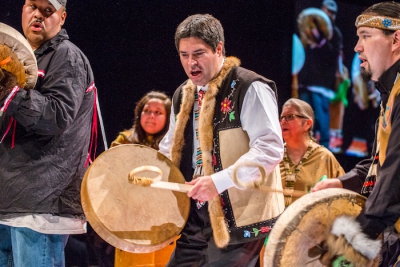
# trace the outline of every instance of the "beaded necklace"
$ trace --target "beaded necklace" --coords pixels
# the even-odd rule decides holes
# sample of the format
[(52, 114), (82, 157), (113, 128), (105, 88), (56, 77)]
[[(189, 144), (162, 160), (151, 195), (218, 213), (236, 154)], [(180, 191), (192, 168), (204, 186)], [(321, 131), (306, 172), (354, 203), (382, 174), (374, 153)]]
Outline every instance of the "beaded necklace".
[(152, 147), (153, 143), (153, 135), (149, 135), (144, 139), (142, 144), (146, 146)]
[[(290, 158), (289, 157), (287, 153), (286, 143), (285, 142), (284, 151), (284, 155), (283, 160), (285, 175), (285, 189), (291, 190), (290, 189), (294, 190), (294, 187), (297, 176), (297, 174), (300, 170), (301, 165), (307, 160), (310, 155), (312, 151), (312, 140), (310, 140), (309, 144), (305, 153), (302, 158), (298, 164), (294, 164)], [(286, 195), (284, 196), (285, 200), (285, 207), (289, 206), (292, 202), (292, 196), (290, 195)], [(291, 162), (294, 166), (294, 172), (292, 172), (290, 168), (290, 164)]]

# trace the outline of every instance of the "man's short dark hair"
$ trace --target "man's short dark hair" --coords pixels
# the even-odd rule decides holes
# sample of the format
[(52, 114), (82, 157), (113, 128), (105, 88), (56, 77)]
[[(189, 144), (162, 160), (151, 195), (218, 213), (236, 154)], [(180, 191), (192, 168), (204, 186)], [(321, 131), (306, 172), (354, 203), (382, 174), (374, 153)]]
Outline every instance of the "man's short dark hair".
[(214, 52), (215, 52), (219, 42), (223, 42), (223, 48), (222, 53), (225, 57), (225, 48), (224, 33), (223, 28), (219, 20), (208, 14), (197, 14), (190, 16), (180, 23), (176, 30), (175, 35), (175, 46), (179, 53), (179, 43), (181, 39), (186, 38), (193, 37), (198, 38), (202, 40), (211, 47)]

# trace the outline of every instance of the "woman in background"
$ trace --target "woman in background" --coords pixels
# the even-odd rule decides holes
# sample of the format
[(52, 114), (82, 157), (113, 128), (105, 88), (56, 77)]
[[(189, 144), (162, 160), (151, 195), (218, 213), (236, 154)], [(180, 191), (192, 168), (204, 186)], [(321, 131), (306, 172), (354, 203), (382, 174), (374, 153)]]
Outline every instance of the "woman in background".
[[(279, 119), (284, 141), (284, 155), (283, 159), (280, 163), (280, 169), (282, 181), (282, 188), (303, 191), (306, 193), (311, 191), (311, 188), (320, 180), (326, 178), (335, 178), (345, 173), (343, 169), (332, 153), (326, 148), (318, 144), (313, 137), (314, 113), (310, 105), (305, 101), (295, 98), (291, 98), (283, 104), (281, 115)], [(286, 207), (299, 198), (285, 193), (284, 195)], [(269, 238), (267, 238), (261, 252), (260, 259), (260, 266), (263, 266), (263, 261), (265, 249), (265, 245)]]
[[(134, 123), (131, 129), (121, 132), (111, 144), (111, 147), (123, 144), (138, 144), (148, 146), (157, 150), (159, 143), (166, 133), (168, 129), (171, 106), (171, 100), (166, 94), (155, 91), (151, 91), (141, 98), (137, 104), (134, 113)], [(175, 240), (174, 242), (162, 249), (151, 253), (130, 253), (116, 248), (115, 257), (115, 267), (146, 266), (165, 266), (167, 263), (175, 247)]]
[(169, 124), (169, 119), (171, 107), (171, 100), (166, 94), (155, 91), (151, 91), (141, 98), (137, 104), (134, 113), (134, 123), (131, 129), (121, 132), (115, 140), (111, 143), (111, 147), (121, 144), (138, 144), (145, 145), (158, 150), (158, 144), (167, 132)]
[[(280, 118), (280, 123), (282, 131), (282, 135), (285, 143), (284, 157), (280, 164), (282, 183), (284, 189), (291, 189), (309, 192), (312, 187), (320, 180), (326, 178), (335, 178), (345, 173), (343, 169), (332, 153), (326, 148), (318, 144), (314, 138), (312, 130), (314, 122), (314, 113), (310, 105), (306, 102), (296, 98), (292, 98), (285, 102), (282, 108), (282, 112)], [(298, 198), (289, 195), (285, 195), (285, 206), (289, 205)]]

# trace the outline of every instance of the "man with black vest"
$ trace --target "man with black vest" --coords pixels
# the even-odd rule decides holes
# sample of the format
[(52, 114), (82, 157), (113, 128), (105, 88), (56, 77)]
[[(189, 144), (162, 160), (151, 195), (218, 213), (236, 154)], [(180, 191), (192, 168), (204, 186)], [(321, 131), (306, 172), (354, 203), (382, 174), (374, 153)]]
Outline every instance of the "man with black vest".
[(264, 169), (268, 175), (262, 184), (280, 190), (282, 187), (280, 179), (279, 164), (283, 156), (283, 144), (278, 117), (277, 99), (275, 83), (251, 71), (240, 67), (240, 59), (233, 57), (225, 57), (224, 38), (223, 28), (219, 21), (210, 15), (197, 14), (188, 17), (177, 28), (175, 35), (175, 43), (183, 67), (189, 79), (174, 92), (169, 131), (160, 144), (160, 151), (169, 157), (179, 167), (187, 182), (193, 186), (188, 195), (191, 199), (191, 207), (189, 217), (180, 237), (168, 266), (256, 266), (264, 240), (269, 233), (279, 215), (284, 209), (283, 195), (279, 193), (267, 193), (254, 189), (244, 189), (238, 183), (258, 181)]

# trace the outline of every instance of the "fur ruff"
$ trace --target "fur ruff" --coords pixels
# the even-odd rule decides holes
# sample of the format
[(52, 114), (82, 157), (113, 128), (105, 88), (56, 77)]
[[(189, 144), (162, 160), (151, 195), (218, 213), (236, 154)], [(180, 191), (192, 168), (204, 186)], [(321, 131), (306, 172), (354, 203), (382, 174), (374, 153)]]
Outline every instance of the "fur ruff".
[[(235, 57), (228, 57), (220, 71), (216, 77), (208, 83), (209, 87), (204, 96), (199, 116), (199, 141), (202, 152), (202, 158), (204, 175), (208, 176), (214, 173), (212, 162), (213, 136), (213, 126), (214, 112), (216, 103), (215, 99), (223, 82), (233, 67), (240, 65), (240, 60)], [(180, 164), (182, 149), (184, 145), (184, 130), (191, 113), (194, 102), (197, 86), (193, 84), (191, 80), (188, 80), (187, 84), (183, 86), (182, 91), (183, 91), (182, 100), (180, 111), (177, 117), (176, 128), (174, 134), (174, 142), (171, 151), (171, 159), (178, 167)], [(219, 195), (208, 201), (208, 209), (216, 245), (221, 248), (226, 247), (230, 241), (229, 233), (220, 201)]]
[(11, 48), (6, 45), (0, 44), (0, 62), (8, 57), (11, 57), (12, 59), (11, 61), (5, 64), (0, 66), (0, 68), (6, 71), (7, 71), (15, 76), (17, 80), (18, 86), (22, 88), (26, 85), (26, 79), (27, 81), (26, 72), (24, 66), (19, 60), (17, 54), (13, 52)]
[(329, 248), (329, 253), (332, 255), (343, 255), (345, 258), (353, 263), (355, 267), (370, 266), (374, 260), (378, 257), (381, 247), (381, 240), (373, 240), (367, 237), (361, 230), (359, 223), (355, 221), (355, 218), (350, 216), (339, 216), (333, 223), (331, 233), (326, 241)]
[(184, 135), (185, 127), (190, 117), (195, 98), (195, 94), (197, 89), (195, 85), (194, 85), (189, 79), (187, 83), (182, 89), (182, 100), (180, 110), (176, 117), (176, 126), (173, 139), (174, 140), (173, 144), (171, 148), (171, 160), (176, 166), (180, 166), (181, 157), (183, 145), (185, 144), (184, 139)]

